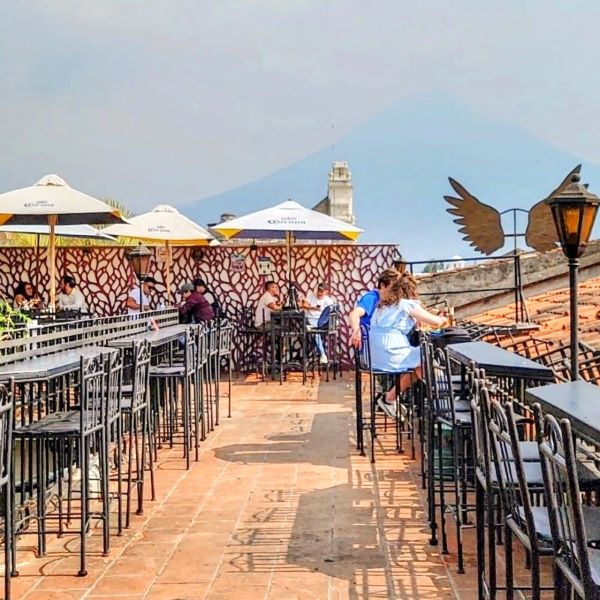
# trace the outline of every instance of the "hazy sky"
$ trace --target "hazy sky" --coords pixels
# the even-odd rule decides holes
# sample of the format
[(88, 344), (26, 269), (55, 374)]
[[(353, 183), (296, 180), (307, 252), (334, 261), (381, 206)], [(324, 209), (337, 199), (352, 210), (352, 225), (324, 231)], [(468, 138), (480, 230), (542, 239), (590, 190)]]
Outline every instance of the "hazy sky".
[(449, 92), (482, 114), (522, 126), (541, 139), (600, 164), (600, 91), (598, 30), (600, 2), (575, 0), (503, 1), (429, 0), (421, 2), (398, 0), (92, 0), (26, 0), (4, 4), (0, 21), (0, 91), (0, 191), (28, 185), (47, 172), (58, 172), (76, 187), (99, 196), (115, 196), (140, 212), (160, 202), (176, 204), (212, 195), (271, 172), (327, 145), (410, 92), (433, 89)]

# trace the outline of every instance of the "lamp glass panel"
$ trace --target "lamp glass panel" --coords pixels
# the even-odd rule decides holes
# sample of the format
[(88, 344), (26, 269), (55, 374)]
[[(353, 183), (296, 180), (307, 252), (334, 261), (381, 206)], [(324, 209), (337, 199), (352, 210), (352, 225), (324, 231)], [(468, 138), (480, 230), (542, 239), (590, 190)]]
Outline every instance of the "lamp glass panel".
[(589, 241), (596, 216), (598, 205), (594, 204), (587, 204), (583, 210), (581, 230), (580, 244), (587, 244)]
[(580, 218), (582, 207), (580, 206), (560, 206), (560, 217), (564, 239), (560, 241), (565, 245), (579, 245), (580, 226), (581, 222)]

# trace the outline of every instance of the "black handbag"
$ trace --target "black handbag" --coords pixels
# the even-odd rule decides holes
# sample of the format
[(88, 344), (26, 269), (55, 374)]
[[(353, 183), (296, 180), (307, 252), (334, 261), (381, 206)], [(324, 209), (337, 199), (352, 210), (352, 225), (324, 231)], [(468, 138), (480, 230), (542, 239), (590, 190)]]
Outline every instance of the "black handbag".
[(420, 335), (419, 330), (416, 325), (411, 328), (406, 337), (411, 347), (418, 347), (420, 344)]

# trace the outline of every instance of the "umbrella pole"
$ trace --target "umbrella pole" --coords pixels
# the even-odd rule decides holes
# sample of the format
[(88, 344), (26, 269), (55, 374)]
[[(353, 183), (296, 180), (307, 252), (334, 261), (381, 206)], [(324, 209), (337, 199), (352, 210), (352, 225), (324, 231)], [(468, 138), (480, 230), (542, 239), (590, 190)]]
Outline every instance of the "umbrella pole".
[(287, 277), (288, 299), (288, 303), (291, 302), (292, 292), (291, 269), (291, 253), (292, 233), (286, 230), (287, 261)]
[(167, 294), (168, 302), (172, 304), (171, 279), (171, 249), (169, 240), (166, 240), (165, 244), (166, 248), (166, 274), (165, 278), (167, 290)]
[(36, 234), (36, 239), (35, 262), (36, 266), (35, 270), (34, 287), (35, 285), (34, 291), (35, 289), (36, 293), (39, 288), (40, 268), (40, 258), (41, 260), (40, 253), (40, 234)]
[(55, 238), (55, 228), (58, 219), (57, 215), (50, 215), (48, 218), (48, 222), (50, 230), (48, 252), (48, 267), (50, 279), (50, 305), (55, 308), (56, 294), (56, 271), (55, 248), (56, 239)]

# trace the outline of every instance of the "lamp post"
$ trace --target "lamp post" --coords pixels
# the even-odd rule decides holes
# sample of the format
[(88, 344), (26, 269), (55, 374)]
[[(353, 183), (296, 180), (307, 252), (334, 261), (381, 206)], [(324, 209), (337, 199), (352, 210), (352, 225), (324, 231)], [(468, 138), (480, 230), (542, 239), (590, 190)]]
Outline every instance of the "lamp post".
[(140, 312), (142, 312), (144, 304), (143, 287), (142, 283), (148, 274), (150, 261), (153, 253), (146, 247), (139, 243), (137, 247), (126, 254), (126, 257), (132, 266), (138, 280), (140, 293)]
[(587, 187), (581, 184), (579, 173), (574, 173), (571, 178), (571, 183), (560, 193), (549, 198), (547, 202), (551, 210), (561, 246), (564, 254), (568, 258), (569, 270), (570, 304), (570, 339), (571, 379), (575, 382), (579, 377), (578, 360), (578, 275), (579, 259), (585, 251), (595, 220), (600, 201), (599, 197), (588, 191)]

